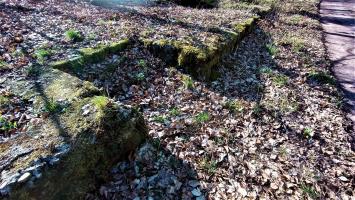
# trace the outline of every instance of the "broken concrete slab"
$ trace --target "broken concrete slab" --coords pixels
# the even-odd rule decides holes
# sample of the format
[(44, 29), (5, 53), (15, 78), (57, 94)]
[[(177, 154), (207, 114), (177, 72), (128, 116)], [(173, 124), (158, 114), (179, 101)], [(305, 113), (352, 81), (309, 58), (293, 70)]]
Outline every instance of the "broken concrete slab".
[(109, 179), (108, 173), (112, 165), (136, 148), (146, 138), (147, 130), (143, 118), (139, 112), (131, 108), (120, 105), (101, 95), (101, 91), (90, 83), (59, 70), (48, 68), (41, 68), (38, 73), (30, 78), (19, 80), (7, 80), (3, 82), (16, 94), (33, 101), (34, 109), (42, 115), (41, 119), (30, 123), (26, 132), (8, 140), (0, 144), (0, 157), (1, 179), (0, 188), (1, 196), (11, 199), (77, 199), (82, 197), (89, 191), (95, 189), (95, 183)]
[(194, 46), (190, 44), (179, 41), (165, 40), (143, 40), (143, 42), (147, 48), (151, 50), (154, 54), (162, 59), (169, 64), (184, 69), (194, 77), (198, 79), (207, 81), (212, 80), (218, 77), (215, 69), (214, 69), (225, 55), (231, 53), (237, 46), (244, 36), (248, 34), (252, 29), (259, 18), (260, 17), (254, 16), (240, 23), (233, 24), (233, 31), (224, 31), (217, 29), (214, 31), (223, 33), (223, 37), (214, 38), (210, 44), (206, 46)]

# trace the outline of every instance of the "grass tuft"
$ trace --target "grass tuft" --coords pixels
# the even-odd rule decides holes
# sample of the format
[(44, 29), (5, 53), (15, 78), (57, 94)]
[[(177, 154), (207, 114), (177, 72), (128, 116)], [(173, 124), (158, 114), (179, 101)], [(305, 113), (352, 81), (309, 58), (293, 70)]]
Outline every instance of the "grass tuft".
[(303, 192), (303, 194), (313, 199), (317, 199), (319, 195), (318, 194), (316, 190), (311, 186), (305, 184), (301, 184), (301, 186), (300, 187)]
[(287, 84), (289, 80), (290, 79), (286, 76), (281, 74), (277, 74), (279, 75), (274, 75), (276, 76), (272, 77), (272, 81), (276, 86), (281, 87)]
[(207, 113), (209, 112), (202, 112), (200, 113), (195, 116), (195, 120), (196, 122), (201, 124), (207, 122), (210, 118), (209, 114)]
[(52, 98), (53, 99), (50, 99), (47, 103), (46, 101), (45, 108), (45, 112), (52, 113), (57, 113), (61, 111), (62, 110), (62, 106)]
[(296, 52), (297, 53), (298, 53), (305, 50), (305, 41), (303, 39), (293, 36), (289, 37), (291, 36), (286, 36), (286, 37), (282, 39), (281, 44), (284, 45), (290, 45), (292, 47), (292, 51)]
[(38, 63), (43, 64), (45, 60), (46, 59), (52, 55), (52, 52), (49, 50), (43, 49), (39, 49), (35, 51), (35, 56), (38, 62)]
[(262, 67), (259, 69), (259, 73), (264, 74), (272, 74), (273, 72), (273, 70), (269, 67)]
[(273, 44), (268, 44), (265, 46), (268, 52), (271, 56), (276, 56), (278, 54), (279, 50), (277, 46), (276, 45), (272, 43)]
[(135, 79), (138, 81), (144, 81), (145, 79), (146, 78), (144, 73), (143, 72), (139, 72), (141, 73), (137, 73), (135, 76)]
[(74, 42), (79, 42), (83, 40), (84, 39), (82, 35), (81, 35), (79, 31), (72, 29), (69, 30), (65, 32), (65, 37), (69, 40), (73, 41)]
[(10, 102), (9, 98), (3, 95), (0, 95), (0, 108), (8, 105)]
[(208, 174), (212, 175), (216, 172), (217, 168), (217, 162), (214, 160), (208, 160), (207, 158), (203, 158), (205, 159), (202, 159), (201, 163), (200, 163), (202, 168), (206, 171), (207, 171)]
[(156, 115), (158, 116), (154, 116), (153, 121), (158, 123), (162, 123), (162, 124), (166, 122), (167, 120), (167, 118), (165, 116), (161, 115)]
[(96, 108), (102, 109), (106, 107), (109, 102), (109, 99), (107, 97), (103, 96), (97, 96), (93, 98), (92, 101), (92, 102)]
[(138, 62), (138, 66), (144, 68), (148, 67), (147, 66), (147, 61), (143, 59), (140, 59)]
[(173, 116), (178, 116), (182, 113), (181, 112), (178, 108), (174, 107), (176, 108), (172, 108), (170, 111), (170, 115)]
[(314, 132), (312, 128), (307, 127), (303, 130), (303, 134), (305, 138), (309, 139), (313, 137), (314, 136)]
[(336, 84), (336, 80), (329, 74), (325, 72), (321, 71), (322, 72), (318, 72), (312, 71), (314, 72), (311, 72), (308, 76), (309, 79), (314, 80), (319, 83), (324, 84), (334, 85)]
[(0, 70), (10, 69), (9, 68), (8, 62), (7, 64), (5, 61), (0, 60)]
[(16, 122), (12, 122), (8, 120), (1, 115), (0, 116), (0, 128), (1, 132), (4, 131), (2, 132), (7, 132), (12, 131), (12, 130), (17, 128), (17, 124)]
[(239, 101), (236, 101), (230, 100), (226, 102), (226, 103), (222, 106), (227, 109), (231, 112), (243, 112), (244, 108), (243, 104)]
[(263, 108), (261, 104), (258, 103), (254, 105), (252, 110), (252, 114), (257, 115), (255, 116), (259, 116), (263, 111)]
[(194, 83), (191, 77), (186, 75), (183, 75), (182, 80), (183, 84), (185, 89), (193, 89), (194, 87)]

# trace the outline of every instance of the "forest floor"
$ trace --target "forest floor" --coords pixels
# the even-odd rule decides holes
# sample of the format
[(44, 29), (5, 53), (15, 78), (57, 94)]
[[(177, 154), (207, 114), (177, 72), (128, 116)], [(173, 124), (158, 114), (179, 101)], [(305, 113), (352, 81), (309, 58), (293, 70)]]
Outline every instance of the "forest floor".
[[(133, 47), (111, 57), (105, 62), (93, 65), (81, 74), (80, 78), (92, 81), (95, 85), (105, 88), (107, 95), (120, 103), (139, 108), (143, 113), (149, 129), (149, 139), (125, 161), (120, 162), (112, 170), (113, 181), (99, 185), (98, 190), (87, 195), (87, 199), (273, 199), (350, 199), (354, 197), (355, 179), (355, 145), (352, 139), (353, 130), (342, 109), (342, 96), (331, 73), (320, 24), (317, 0), (297, 1), (288, 0), (274, 4), (274, 10), (258, 23), (254, 31), (243, 40), (234, 53), (225, 58), (217, 68), (221, 77), (210, 83), (195, 80), (181, 70), (170, 67), (154, 56), (140, 43), (134, 43)], [(41, 60), (44, 64), (64, 56), (63, 50), (95, 45), (100, 41), (108, 41), (115, 33), (118, 39), (142, 33), (137, 27), (142, 27), (146, 21), (132, 22), (129, 17), (136, 14), (126, 15), (89, 6), (83, 11), (74, 11), (83, 7), (64, 9), (71, 4), (64, 3), (43, 8), (45, 12), (33, 12), (40, 15), (52, 9), (51, 13), (64, 12), (58, 15), (74, 23), (64, 24), (60, 31), (53, 31), (52, 38), (48, 38), (49, 46), (43, 47), (41, 42), (40, 48), (51, 48), (60, 45), (51, 58), (47, 55)], [(4, 49), (0, 49), (3, 61), (0, 80), (19, 76), (28, 73), (29, 63), (36, 62), (36, 38), (47, 38), (34, 36), (30, 40), (30, 53), (18, 50), (24, 39), (20, 36), (30, 30), (21, 26), (21, 19), (11, 18), (12, 13), (0, 3), (1, 22), (8, 25), (6, 34), (2, 30), (1, 41)], [(19, 122), (42, 116), (28, 114), (23, 120), (21, 113), (31, 113), (30, 102), (22, 102), (1, 87), (1, 113), (4, 119)], [(69, 27), (74, 27), (87, 35), (94, 31), (90, 40), (85, 40), (81, 43), (71, 43), (63, 40), (63, 33)], [(90, 26), (94, 17), (98, 24), (101, 15), (105, 16), (117, 15), (120, 20), (100, 21), (104, 28), (98, 30), (96, 25)], [(209, 33), (202, 30), (192, 42), (203, 44)], [(241, 19), (254, 14), (248, 11), (229, 11)], [(206, 16), (191, 8), (189, 17), (180, 20), (194, 20), (194, 16)], [(101, 67), (116, 63), (109, 74), (100, 73)], [(167, 26), (169, 34), (163, 37), (179, 38), (173, 27)], [(206, 21), (219, 18), (214, 12), (223, 16), (224, 12), (211, 10), (211, 17), (205, 17)], [(163, 35), (152, 30), (143, 34), (154, 38)], [(30, 27), (40, 35), (42, 27), (40, 22)], [(62, 18), (57, 18), (49, 28), (61, 23)], [(187, 38), (191, 37), (188, 29), (180, 33)], [(123, 28), (108, 32), (110, 25)], [(165, 18), (158, 12), (153, 13), (154, 18)], [(162, 27), (155, 25), (151, 26), (166, 33)], [(173, 8), (165, 12), (173, 15)], [(218, 27), (223, 21), (214, 21)], [(40, 4), (31, 6), (38, 8)], [(29, 23), (35, 21), (28, 18)], [(45, 19), (40, 17), (32, 19)]]

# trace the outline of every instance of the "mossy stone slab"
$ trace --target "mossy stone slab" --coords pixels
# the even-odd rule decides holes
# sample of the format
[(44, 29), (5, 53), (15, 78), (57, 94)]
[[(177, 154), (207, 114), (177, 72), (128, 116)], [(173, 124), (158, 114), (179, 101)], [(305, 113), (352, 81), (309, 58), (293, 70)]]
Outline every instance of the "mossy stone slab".
[(62, 71), (46, 67), (39, 76), (23, 80), (17, 84), (9, 80), (3, 83), (14, 89), (15, 95), (28, 94), (29, 98), (34, 99), (34, 109), (39, 112), (46, 112), (44, 108), (50, 102), (58, 102), (64, 105), (62, 110), (50, 113), (39, 119), (30, 122), (27, 132), (19, 134), (17, 138), (12, 138), (0, 144), (0, 165), (2, 172), (0, 186), (0, 192), (2, 197), (10, 199), (82, 199), (86, 193), (95, 189), (97, 183), (109, 180), (109, 170), (117, 161), (125, 157), (127, 153), (132, 151), (147, 137), (147, 130), (142, 115), (133, 109), (115, 103), (110, 99), (101, 95), (101, 91), (90, 83)]
[(162, 59), (169, 64), (184, 69), (195, 78), (199, 80), (208, 81), (215, 80), (218, 76), (217, 70), (215, 68), (220, 62), (223, 56), (232, 52), (236, 48), (238, 44), (252, 29), (259, 17), (255, 16), (247, 19), (240, 23), (234, 25), (233, 31), (221, 31), (223, 32), (222, 36), (216, 39), (212, 43), (208, 44), (204, 47), (199, 47), (186, 43), (169, 40), (156, 40), (142, 39), (145, 46), (154, 54)]
[(123, 50), (128, 46), (130, 42), (128, 39), (126, 39), (116, 42), (114, 42), (108, 45), (100, 45), (93, 48), (83, 48), (79, 50), (80, 55), (77, 57), (71, 59), (61, 60), (56, 61), (49, 64), (52, 68), (59, 69), (63, 71), (70, 72), (80, 73), (81, 72), (83, 67), (88, 64), (97, 63), (102, 61), (108, 56), (114, 54), (116, 54)]

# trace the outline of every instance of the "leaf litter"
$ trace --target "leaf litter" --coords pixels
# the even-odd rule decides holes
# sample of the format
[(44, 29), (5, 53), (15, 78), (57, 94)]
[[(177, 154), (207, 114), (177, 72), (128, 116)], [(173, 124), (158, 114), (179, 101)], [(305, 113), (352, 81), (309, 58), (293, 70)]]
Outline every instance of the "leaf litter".
[[(329, 72), (329, 64), (327, 60), (318, 21), (306, 15), (299, 23), (292, 13), (302, 10), (317, 14), (317, 1), (306, 1), (302, 2), (303, 8), (298, 8), (299, 4), (289, 1), (279, 7), (276, 14), (267, 16), (265, 20), (260, 21), (255, 31), (243, 40), (236, 52), (225, 58), (218, 68), (222, 77), (208, 84), (191, 79), (192, 83), (186, 88), (186, 77), (190, 77), (183, 70), (170, 67), (152, 55), (140, 44), (108, 59), (103, 63), (88, 66), (83, 73), (77, 75), (105, 89), (107, 94), (118, 102), (135, 107), (143, 112), (149, 127), (149, 140), (135, 152), (130, 155), (128, 160), (118, 163), (112, 170), (112, 181), (101, 185), (96, 193), (88, 194), (87, 199), (253, 199), (281, 199), (292, 198), (296, 199), (309, 198), (319, 199), (334, 198), (351, 199), (354, 195), (355, 156), (351, 146), (351, 131), (349, 123), (341, 109), (341, 94), (334, 85), (320, 83), (308, 77), (316, 71)], [(77, 21), (89, 22), (96, 13), (95, 19), (110, 16), (109, 11), (85, 5), (73, 7), (76, 13), (72, 22), (77, 29), (85, 33), (93, 29), (90, 25), (84, 26)], [(2, 40), (10, 49), (1, 49), (1, 54), (9, 63), (14, 62), (21, 66), (28, 64), (32, 58), (14, 61), (8, 52), (19, 47), (6, 40)], [(62, 11), (70, 22), (69, 9), (61, 9), (71, 4), (64, 3), (57, 5), (49, 10), (47, 6), (36, 4), (44, 13)], [(84, 44), (71, 44), (63, 41), (63, 49), (75, 49), (84, 45), (92, 45), (111, 36), (98, 34), (97, 40)], [(10, 106), (1, 112), (11, 116), (27, 112), (22, 103), (22, 107), (19, 111)], [(14, 42), (23, 42), (20, 35), (16, 36), (13, 25), (7, 26), (10, 31), (1, 33), (11, 34)], [(189, 17), (178, 20), (192, 20), (201, 14), (181, 10)], [(9, 20), (7, 12), (2, 8), (1, 13), (2, 19)], [(169, 9), (165, 13), (177, 18), (180, 16)], [(100, 69), (104, 71), (110, 66), (110, 74), (100, 73)], [(159, 16), (159, 12), (152, 8), (146, 9)], [(267, 50), (270, 43), (277, 51)], [(34, 15), (29, 16), (28, 20), (42, 14), (39, 12)], [(21, 117), (15, 117), (12, 121), (19, 122)], [(125, 32), (116, 38), (128, 36)], [(13, 102), (22, 102), (11, 96)], [(129, 27), (128, 21), (120, 25)], [(32, 46), (36, 42), (31, 40), (28, 46)], [(16, 26), (21, 19), (14, 19)], [(58, 19), (49, 20), (59, 24)], [(118, 15), (120, 19), (129, 19), (122, 16)], [(62, 36), (57, 35), (58, 40), (62, 40)], [(2, 39), (8, 37), (2, 34)], [(23, 30), (27, 28), (15, 27)]]

